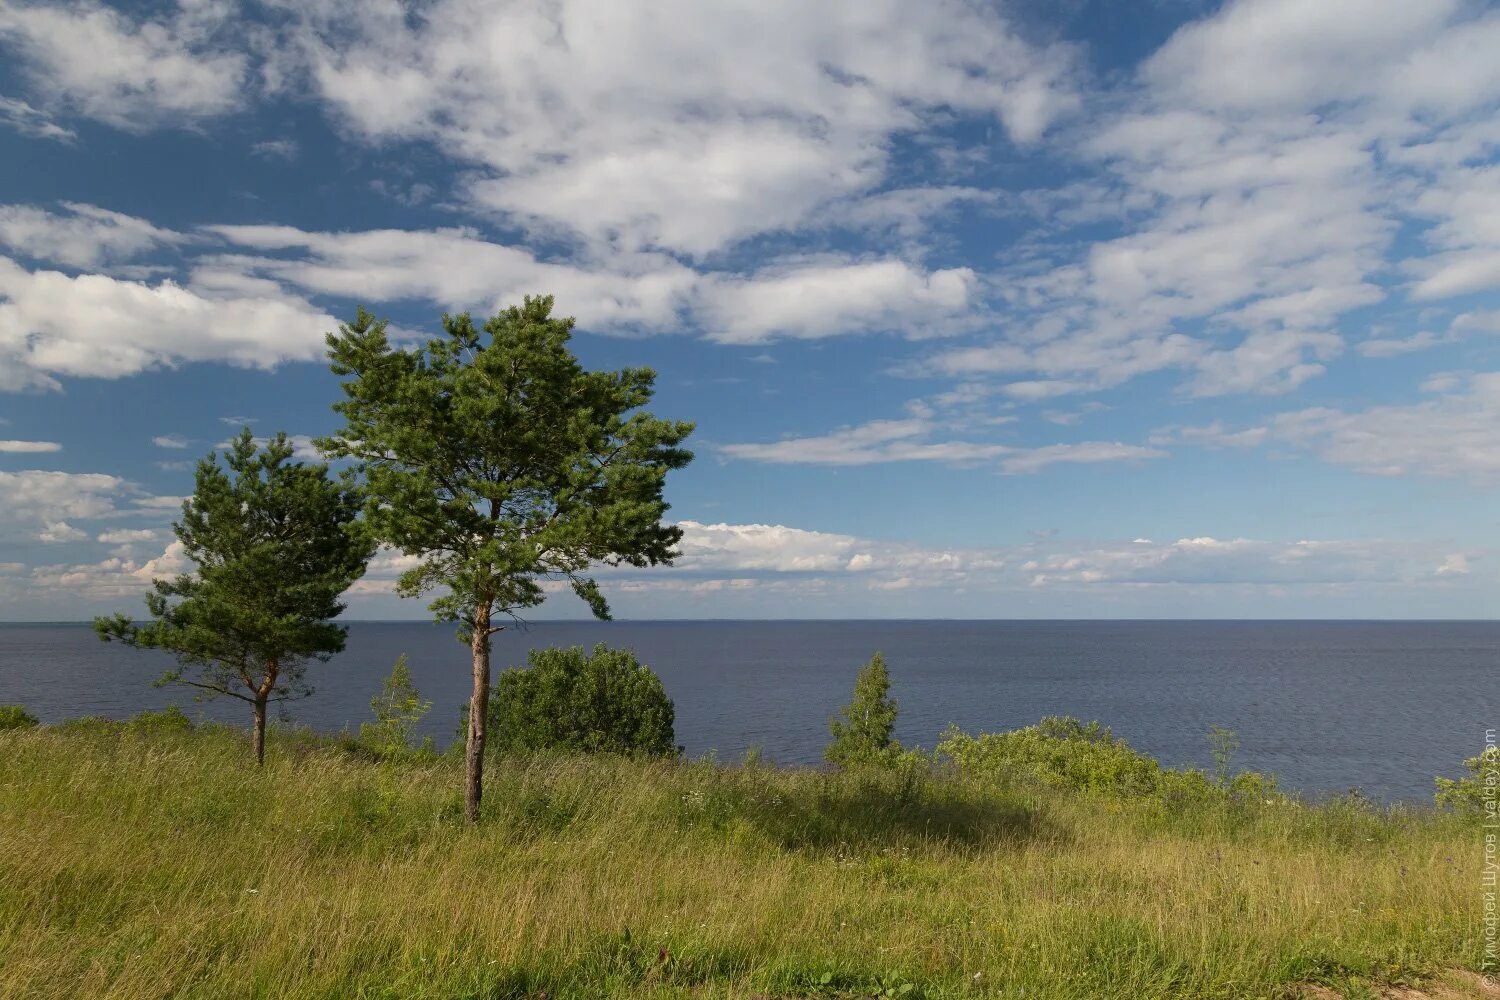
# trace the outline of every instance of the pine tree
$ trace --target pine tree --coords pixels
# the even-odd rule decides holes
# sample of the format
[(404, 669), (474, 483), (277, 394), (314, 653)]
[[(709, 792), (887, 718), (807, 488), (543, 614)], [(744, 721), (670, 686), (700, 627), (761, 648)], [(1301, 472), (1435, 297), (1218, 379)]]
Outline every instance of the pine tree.
[(267, 706), (310, 695), (305, 666), (311, 661), (326, 661), (344, 648), (347, 629), (332, 622), (346, 607), (339, 598), (363, 573), (375, 547), (358, 518), (361, 497), (350, 475), (330, 479), (326, 465), (292, 462), (293, 445), (280, 433), (258, 451), (248, 427), (224, 451), (225, 469), (213, 452), (197, 466), (194, 495), (185, 501), (174, 531), (195, 571), (169, 580), (156, 579), (146, 601), (151, 621), (141, 626), (122, 614), (94, 620), (100, 639), (171, 652), (180, 664), (157, 682), (193, 687), (201, 699), (227, 695), (252, 705), (255, 758), (263, 764)]
[(360, 461), (368, 494), (366, 516), (379, 539), (420, 561), (397, 582), (403, 597), (441, 589), (430, 607), (438, 620), (455, 622), (471, 650), (472, 686), (466, 734), (465, 815), (471, 823), (479, 817), (491, 676), (490, 651), (496, 616), (513, 616), (544, 601), (543, 579), (564, 579), (598, 618), (609, 618), (608, 604), (588, 570), (596, 564), (644, 566), (671, 562), (682, 530), (663, 523), (665, 474), (690, 462), (691, 453), (679, 447), (693, 425), (661, 420), (640, 409), (652, 398), (655, 372), (642, 368), (610, 372), (586, 371), (568, 349), (573, 319), (553, 317), (551, 296), (525, 299), (477, 326), (468, 314), (442, 317), (443, 335), (416, 349), (397, 349), (388, 341), (385, 324), (363, 310), (328, 339), (333, 372), (343, 377), (344, 398), (333, 407), (346, 419), (343, 429), (319, 443), (326, 453)]

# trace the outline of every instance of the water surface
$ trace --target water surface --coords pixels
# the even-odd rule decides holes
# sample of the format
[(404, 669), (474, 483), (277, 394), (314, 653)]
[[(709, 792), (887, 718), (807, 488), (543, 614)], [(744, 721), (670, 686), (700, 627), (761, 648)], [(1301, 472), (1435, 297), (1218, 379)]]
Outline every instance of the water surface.
[[(1500, 622), (795, 621), (629, 622), (543, 622), (496, 636), (495, 666), (523, 663), (528, 647), (604, 643), (632, 648), (659, 674), (676, 707), (677, 739), (690, 752), (736, 757), (752, 744), (782, 763), (816, 762), (827, 740), (827, 719), (849, 698), (855, 673), (874, 650), (886, 653), (901, 711), (898, 736), (929, 747), (950, 723), (971, 731), (1014, 728), (1054, 713), (1099, 720), (1167, 764), (1209, 765), (1205, 730), (1216, 723), (1240, 734), (1239, 765), (1276, 773), (1285, 784), (1309, 793), (1341, 792), (1355, 786), (1383, 799), (1431, 800), (1433, 775), (1456, 773), (1460, 758), (1479, 752), (1485, 728), (1500, 725), (1496, 678), (1500, 662)], [(21, 702), (47, 723), (92, 713), (118, 717), (176, 702), (190, 712), (238, 721), (249, 712), (233, 700), (195, 707), (187, 689), (153, 689), (151, 682), (169, 662), (164, 656), (99, 642), (86, 624), (0, 624), (0, 703)], [(398, 654), (408, 653), (415, 682), (435, 704), (425, 729), (444, 743), (452, 737), (469, 687), (467, 652), (448, 627), (423, 623), (352, 623), (348, 650), (329, 664), (310, 667), (316, 694), (290, 708), (294, 719), (326, 731), (369, 720), (369, 703)]]

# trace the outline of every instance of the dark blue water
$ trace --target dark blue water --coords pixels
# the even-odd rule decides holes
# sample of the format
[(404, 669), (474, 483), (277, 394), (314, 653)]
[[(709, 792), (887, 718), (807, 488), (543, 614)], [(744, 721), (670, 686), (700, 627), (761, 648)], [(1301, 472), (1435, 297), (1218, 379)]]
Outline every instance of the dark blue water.
[[(1312, 794), (1360, 789), (1386, 800), (1430, 801), (1434, 774), (1455, 774), (1461, 758), (1480, 751), (1485, 729), (1500, 725), (1500, 623), (1488, 622), (556, 622), (496, 636), (496, 667), (522, 663), (530, 646), (607, 643), (634, 649), (661, 677), (676, 705), (677, 739), (694, 755), (714, 749), (728, 759), (755, 745), (780, 762), (817, 762), (827, 738), (827, 720), (849, 697), (856, 671), (875, 649), (886, 653), (900, 710), (899, 737), (929, 747), (950, 722), (970, 731), (1016, 728), (1053, 713), (1100, 720), (1165, 763), (1207, 766), (1210, 757), (1204, 733), (1214, 723), (1236, 730), (1242, 740), (1237, 765), (1275, 773), (1287, 785)], [(0, 625), (0, 703), (23, 703), (47, 723), (90, 713), (119, 717), (176, 702), (189, 711), (237, 721), (248, 714), (242, 704), (226, 700), (195, 709), (190, 691), (150, 687), (168, 661), (159, 655), (99, 642), (87, 625)], [(426, 729), (444, 743), (452, 736), (469, 687), (467, 653), (448, 626), (407, 623), (354, 623), (347, 651), (329, 664), (311, 667), (316, 694), (291, 708), (294, 719), (328, 731), (370, 719), (369, 702), (398, 655), (407, 652), (417, 686), (436, 704)]]

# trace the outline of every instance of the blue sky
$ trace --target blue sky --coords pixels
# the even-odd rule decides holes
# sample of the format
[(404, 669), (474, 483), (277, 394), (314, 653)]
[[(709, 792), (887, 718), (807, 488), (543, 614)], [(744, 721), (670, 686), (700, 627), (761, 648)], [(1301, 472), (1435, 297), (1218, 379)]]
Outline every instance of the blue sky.
[[(362, 302), (417, 338), (446, 310), (482, 313), (541, 292), (578, 320), (575, 350), (590, 367), (649, 365), (659, 370), (658, 414), (697, 421), (696, 462), (668, 486), (685, 545), (677, 567), (602, 575), (618, 614), (639, 617), (1492, 617), (1500, 603), (1500, 363), (1500, 11), (1483, 4), (1373, 0), (1110, 3), (688, 2), (435, 0), (424, 4), (186, 0), (175, 4), (8, 3), (0, 14), (0, 618), (65, 620), (138, 605), (150, 578), (186, 568), (169, 526), (197, 459), (241, 426), (313, 437), (335, 427), (321, 337)], [(390, 594), (403, 557), (383, 552), (351, 598), (352, 616), (421, 617), (422, 605)], [(560, 594), (539, 615), (580, 615), (576, 599)]]

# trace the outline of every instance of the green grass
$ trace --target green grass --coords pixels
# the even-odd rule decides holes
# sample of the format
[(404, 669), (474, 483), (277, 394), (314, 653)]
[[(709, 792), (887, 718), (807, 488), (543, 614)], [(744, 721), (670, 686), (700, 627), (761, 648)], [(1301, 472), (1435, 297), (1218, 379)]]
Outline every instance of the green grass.
[(1477, 824), (1439, 810), (1379, 810), (1357, 800), (1311, 805), (1231, 796), (1109, 795), (943, 770), (846, 774), (695, 762), (559, 757), (494, 762), (481, 825), (461, 824), (460, 763), (447, 757), (382, 762), (303, 734), (274, 734), (264, 772), (251, 767), (243, 734), (155, 719), (139, 726), (91, 724), (0, 732), (0, 996), (8, 998), (290, 998), (901, 997), (1290, 997), (1292, 983), (1410, 982), (1447, 969), (1477, 968), (1481, 946)]

